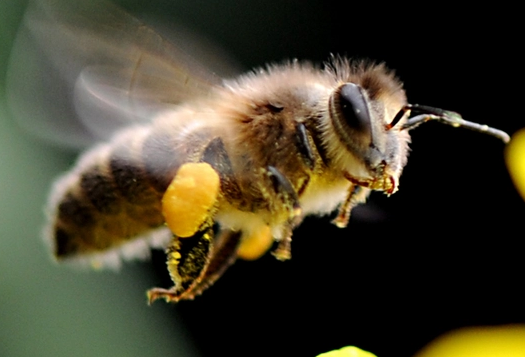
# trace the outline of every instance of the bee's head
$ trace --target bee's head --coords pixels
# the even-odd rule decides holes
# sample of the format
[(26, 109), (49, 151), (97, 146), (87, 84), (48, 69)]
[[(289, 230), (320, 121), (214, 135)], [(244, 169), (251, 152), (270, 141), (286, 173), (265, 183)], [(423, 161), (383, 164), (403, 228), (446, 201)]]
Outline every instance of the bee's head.
[(391, 96), (387, 93), (375, 90), (369, 91), (361, 85), (351, 82), (347, 82), (340, 85), (332, 93), (330, 97), (328, 114), (336, 139), (340, 146), (336, 158), (343, 171), (344, 176), (353, 183), (376, 190), (384, 191), (389, 194), (394, 193), (397, 189), (400, 174), (407, 160), (409, 136), (408, 132), (389, 125), (395, 115), (404, 104), (397, 99), (405, 96)]

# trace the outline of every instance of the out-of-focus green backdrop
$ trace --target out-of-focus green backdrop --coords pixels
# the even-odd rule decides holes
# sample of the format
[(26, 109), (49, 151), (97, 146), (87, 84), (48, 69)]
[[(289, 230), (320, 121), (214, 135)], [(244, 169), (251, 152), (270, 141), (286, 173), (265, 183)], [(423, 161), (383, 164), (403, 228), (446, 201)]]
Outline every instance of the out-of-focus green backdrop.
[[(153, 263), (130, 263), (120, 272), (82, 272), (54, 265), (39, 234), (44, 222), (43, 208), (52, 179), (71, 165), (76, 155), (36, 139), (20, 129), (6, 107), (4, 85), (10, 48), (26, 3), (16, 0), (0, 1), (0, 356), (129, 356), (160, 355), (310, 356), (346, 345), (356, 345), (381, 356), (410, 356), (444, 331), (463, 326), (525, 322), (521, 244), (524, 204), (513, 188), (503, 162), (503, 144), (491, 137), (430, 123), (414, 131), (410, 159), (402, 177), (400, 191), (389, 199), (379, 194), (371, 196), (372, 215), (357, 212), (347, 230), (335, 229), (327, 219), (310, 219), (294, 233), (293, 260), (282, 264), (269, 256), (255, 262), (238, 262), (209, 291), (194, 301), (168, 306), (160, 301), (148, 308), (144, 291), (155, 285), (168, 286), (162, 254), (156, 254)], [(520, 111), (521, 95), (513, 89), (518, 79), (516, 48), (503, 43), (520, 43), (512, 9), (479, 8), (476, 16), (458, 13), (458, 9), (430, 3), (410, 17), (411, 8), (381, 8), (375, 3), (328, 1), (225, 1), (218, 3), (157, 0), (152, 2), (128, 1), (128, 6), (164, 20), (171, 18), (211, 39), (233, 54), (245, 68), (290, 58), (324, 61), (331, 52), (386, 61), (405, 82), (409, 101), (458, 111), (468, 119), (485, 123), (512, 133), (525, 125)], [(494, 28), (495, 19), (506, 25)]]
[(144, 264), (131, 264), (119, 274), (109, 272), (89, 273), (61, 268), (54, 264), (39, 234), (44, 224), (43, 209), (49, 187), (54, 177), (71, 165), (74, 155), (59, 150), (28, 135), (20, 129), (6, 107), (4, 86), (9, 50), (25, 5), (23, 1), (9, 0), (0, 2), (0, 241), (0, 356), (130, 356), (165, 355), (196, 356), (196, 351), (188, 334), (173, 315), (171, 308), (163, 304), (147, 307), (145, 290), (156, 282)]

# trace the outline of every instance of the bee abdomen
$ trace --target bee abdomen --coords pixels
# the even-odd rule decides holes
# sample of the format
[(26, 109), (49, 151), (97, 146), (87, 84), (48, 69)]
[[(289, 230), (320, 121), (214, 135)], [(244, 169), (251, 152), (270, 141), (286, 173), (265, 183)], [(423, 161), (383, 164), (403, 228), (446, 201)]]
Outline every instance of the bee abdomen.
[(80, 187), (97, 211), (103, 214), (117, 214), (121, 208), (119, 202), (119, 195), (116, 193), (114, 185), (111, 179), (111, 176), (106, 173), (102, 172), (99, 166), (94, 166), (93, 168), (83, 173), (80, 180)]
[(53, 236), (55, 254), (58, 258), (79, 254), (104, 251), (130, 241), (163, 225), (165, 221), (161, 208), (161, 199), (167, 187), (182, 164), (191, 161), (199, 161), (204, 146), (195, 144), (197, 140), (208, 143), (210, 135), (194, 133), (199, 138), (192, 138), (191, 143), (186, 137), (158, 129), (138, 128), (129, 130), (115, 139), (112, 144), (97, 147), (82, 156), (75, 169), (56, 183), (56, 188), (51, 201), (59, 199), (54, 205), (56, 210), (52, 236)]
[(104, 251), (109, 248), (121, 245), (162, 225), (164, 221), (161, 211), (161, 193), (156, 190), (143, 164), (142, 149), (144, 141), (141, 129), (134, 132), (130, 130), (129, 135), (123, 135), (111, 145), (98, 146), (82, 156), (75, 169), (57, 182), (51, 201), (55, 201), (55, 219), (52, 230), (55, 254), (59, 258), (79, 254)]

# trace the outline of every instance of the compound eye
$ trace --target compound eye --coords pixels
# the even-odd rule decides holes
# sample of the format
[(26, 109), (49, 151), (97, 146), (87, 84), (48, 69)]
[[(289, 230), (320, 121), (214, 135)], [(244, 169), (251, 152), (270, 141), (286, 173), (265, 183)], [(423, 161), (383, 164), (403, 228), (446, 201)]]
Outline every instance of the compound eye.
[(346, 83), (340, 87), (337, 95), (336, 102), (338, 104), (340, 115), (346, 124), (353, 129), (364, 134), (370, 132), (370, 116), (366, 102), (366, 99), (362, 92), (361, 86), (351, 83)]

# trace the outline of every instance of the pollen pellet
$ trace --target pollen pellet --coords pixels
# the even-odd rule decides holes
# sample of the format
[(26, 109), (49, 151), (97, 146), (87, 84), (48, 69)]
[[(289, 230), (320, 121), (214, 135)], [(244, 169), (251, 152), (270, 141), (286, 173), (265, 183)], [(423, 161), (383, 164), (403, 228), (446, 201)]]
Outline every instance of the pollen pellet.
[(269, 250), (273, 243), (273, 237), (269, 226), (264, 226), (264, 227), (249, 234), (244, 234), (240, 245), (237, 252), (238, 256), (242, 259), (247, 260), (255, 260), (261, 257), (265, 253)]
[(220, 178), (216, 171), (207, 163), (189, 163), (181, 166), (164, 194), (162, 201), (162, 211), (167, 225), (174, 234), (179, 237), (189, 237), (194, 235), (207, 220), (213, 207), (216, 202), (220, 187)]

